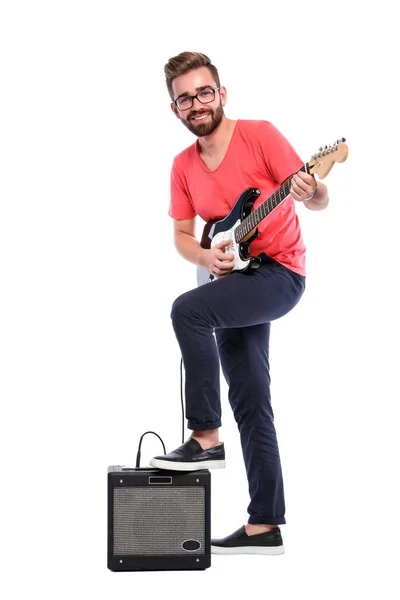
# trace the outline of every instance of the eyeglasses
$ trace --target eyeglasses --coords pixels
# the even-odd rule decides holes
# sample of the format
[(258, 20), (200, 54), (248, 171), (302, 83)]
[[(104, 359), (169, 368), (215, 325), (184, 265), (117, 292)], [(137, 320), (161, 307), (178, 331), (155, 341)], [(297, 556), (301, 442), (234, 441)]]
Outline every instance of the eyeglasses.
[(177, 98), (172, 102), (177, 106), (179, 110), (183, 111), (188, 110), (193, 106), (194, 99), (196, 99), (202, 104), (207, 104), (213, 102), (215, 98), (215, 94), (221, 87), (213, 88), (209, 86), (199, 91), (196, 95), (192, 96), (188, 95), (184, 95)]

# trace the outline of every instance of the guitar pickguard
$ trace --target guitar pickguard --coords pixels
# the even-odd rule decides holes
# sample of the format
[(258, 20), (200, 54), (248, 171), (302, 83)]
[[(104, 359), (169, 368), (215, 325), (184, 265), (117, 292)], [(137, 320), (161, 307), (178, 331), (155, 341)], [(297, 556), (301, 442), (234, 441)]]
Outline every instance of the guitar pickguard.
[[(235, 264), (232, 272), (237, 271), (243, 271), (251, 267), (257, 267), (259, 264), (259, 259), (248, 256), (249, 244), (257, 235), (256, 229), (246, 241), (238, 242), (235, 239), (235, 230), (247, 216), (251, 212), (255, 199), (259, 197), (260, 191), (258, 188), (247, 188), (241, 195), (228, 215), (224, 218), (213, 223), (209, 222), (204, 229), (201, 244), (202, 248), (208, 248), (213, 247), (220, 242), (229, 240), (230, 244), (225, 249), (226, 254), (233, 254), (235, 258)], [(197, 276), (198, 286), (215, 279), (209, 275), (207, 270), (201, 267), (197, 267)]]
[[(226, 247), (225, 252), (228, 254), (234, 254), (235, 258), (235, 265), (232, 271), (242, 271), (248, 269), (252, 259), (244, 260), (241, 258), (240, 251), (240, 245), (235, 241), (234, 234), (234, 229), (241, 223), (240, 218), (232, 228), (218, 233), (212, 238), (210, 246), (213, 247), (217, 244), (223, 241), (230, 240), (231, 243)], [(210, 274), (205, 268), (197, 266), (197, 282), (198, 286), (202, 285), (211, 281), (215, 278), (210, 278)], [(210, 237), (213, 233), (213, 226), (210, 232)]]
[(238, 271), (244, 270), (249, 266), (250, 260), (242, 260), (239, 249), (239, 244), (235, 240), (234, 236), (234, 232), (235, 228), (241, 223), (240, 218), (232, 228), (225, 231), (221, 231), (214, 236), (211, 241), (211, 247), (213, 247), (219, 243), (230, 240), (230, 244), (225, 249), (226, 254), (234, 254), (235, 258), (235, 264), (233, 270)]

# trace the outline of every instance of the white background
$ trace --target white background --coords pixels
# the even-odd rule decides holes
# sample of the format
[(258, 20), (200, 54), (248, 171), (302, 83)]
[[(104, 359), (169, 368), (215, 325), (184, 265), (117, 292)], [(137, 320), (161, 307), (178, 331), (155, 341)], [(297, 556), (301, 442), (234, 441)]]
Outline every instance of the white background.
[[(277, 598), (398, 597), (399, 496), (396, 491), (398, 474), (398, 356), (397, 233), (399, 216), (397, 171), (399, 98), (394, 89), (397, 77), (398, 37), (392, 2), (276, 3), (260, 2), (148, 2), (121, 1), (17, 2), (1, 2), (0, 24), (1, 86), (1, 173), (0, 262), (2, 585), (8, 588), (4, 598), (40, 597), (44, 598), (177, 597), (227, 597), (245, 593)], [(272, 397), (285, 481), (287, 525), (282, 527), (286, 552), (282, 557), (215, 557), (206, 572), (112, 573), (106, 567), (106, 475), (109, 464), (134, 465), (140, 435), (149, 429), (159, 433), (170, 451), (181, 443), (179, 380), (180, 353), (168, 318), (173, 298), (195, 285), (195, 268), (177, 255), (172, 242), (172, 223), (168, 215), (170, 168), (174, 155), (195, 140), (171, 113), (162, 68), (169, 58), (185, 50), (201, 51), (212, 58), (228, 91), (227, 117), (269, 119), (285, 134), (305, 161), (321, 146), (346, 136), (350, 151), (347, 162), (335, 166), (326, 180), (331, 198), (329, 209), (315, 213), (296, 205), (308, 251), (308, 291), (293, 312), (273, 324), (271, 338)], [(222, 383), (223, 426), (220, 433), (227, 450), (227, 469), (212, 473), (212, 536), (226, 536), (247, 521), (248, 493), (237, 430)], [(148, 434), (142, 445), (142, 466), (163, 450), (157, 437)]]

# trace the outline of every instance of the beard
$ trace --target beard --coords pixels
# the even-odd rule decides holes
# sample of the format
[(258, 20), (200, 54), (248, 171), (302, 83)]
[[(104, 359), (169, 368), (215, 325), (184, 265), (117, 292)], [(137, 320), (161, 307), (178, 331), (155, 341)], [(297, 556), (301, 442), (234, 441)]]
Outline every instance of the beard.
[[(209, 135), (214, 132), (221, 122), (224, 115), (224, 112), (221, 103), (215, 111), (206, 108), (199, 111), (191, 112), (187, 120), (181, 119), (183, 124), (186, 126), (189, 131), (198, 137), (203, 137)], [(210, 119), (207, 123), (197, 122), (192, 120), (194, 116), (202, 115), (203, 114), (210, 114)]]

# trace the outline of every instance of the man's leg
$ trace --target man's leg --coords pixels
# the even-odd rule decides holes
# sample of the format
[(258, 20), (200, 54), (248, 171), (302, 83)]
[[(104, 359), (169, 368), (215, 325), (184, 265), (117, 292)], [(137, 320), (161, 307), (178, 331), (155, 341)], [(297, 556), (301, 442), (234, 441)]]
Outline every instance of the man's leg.
[[(213, 332), (217, 329), (249, 327), (264, 324), (281, 317), (292, 309), (298, 302), (304, 290), (304, 278), (290, 271), (275, 261), (262, 265), (256, 270), (243, 273), (234, 273), (183, 294), (174, 302), (171, 316), (176, 336), (180, 346), (185, 367), (186, 383), (186, 414), (189, 429), (193, 430), (190, 448), (185, 448), (172, 456), (163, 460), (156, 456), (152, 462), (153, 466), (161, 468), (188, 468), (197, 461), (196, 467), (201, 468), (201, 448), (209, 453), (204, 457), (204, 469), (213, 466), (223, 466), (224, 456), (219, 456), (218, 447), (212, 448), (216, 444), (218, 439), (216, 430), (221, 426), (221, 414), (219, 380), (219, 359)], [(187, 455), (187, 461), (182, 460), (182, 453)]]
[(196, 432), (218, 429), (221, 425), (220, 384), (219, 377), (219, 356), (213, 332), (221, 329), (244, 328), (268, 323), (285, 315), (297, 304), (304, 290), (304, 278), (290, 271), (275, 261), (261, 265), (258, 270), (241, 273), (235, 273), (187, 292), (178, 297), (173, 304), (171, 316), (176, 336), (181, 349), (185, 370), (186, 417), (188, 421), (188, 428)]
[(222, 369), (229, 387), (229, 400), (239, 430), (251, 501), (248, 507), (249, 523), (245, 528), (248, 535), (264, 532), (285, 523), (285, 509), (283, 484), (279, 452), (274, 424), (274, 418), (270, 394), (269, 347), (270, 322), (260, 325), (237, 329), (217, 329), (216, 333)]

